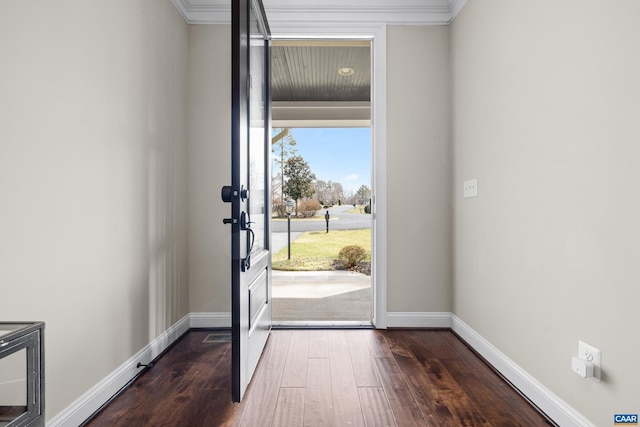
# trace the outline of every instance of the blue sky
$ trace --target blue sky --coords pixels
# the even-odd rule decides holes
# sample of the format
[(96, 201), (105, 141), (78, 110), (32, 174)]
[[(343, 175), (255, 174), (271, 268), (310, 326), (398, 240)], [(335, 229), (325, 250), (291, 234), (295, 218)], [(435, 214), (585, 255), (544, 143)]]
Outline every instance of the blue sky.
[(306, 160), (317, 179), (325, 181), (341, 182), (346, 193), (355, 192), (362, 184), (371, 187), (371, 143), (370, 128), (295, 128), (290, 130), (297, 142), (297, 155), (301, 156)]

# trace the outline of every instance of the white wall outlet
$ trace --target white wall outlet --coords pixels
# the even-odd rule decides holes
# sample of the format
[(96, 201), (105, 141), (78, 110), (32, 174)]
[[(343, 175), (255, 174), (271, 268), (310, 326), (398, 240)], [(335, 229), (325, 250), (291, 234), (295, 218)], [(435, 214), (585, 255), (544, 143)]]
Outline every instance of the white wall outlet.
[(478, 193), (477, 194), (478, 187), (476, 178), (470, 180), (464, 181), (463, 187), (464, 191), (463, 192), (464, 198), (477, 197)]
[(593, 374), (592, 378), (599, 383), (601, 380), (601, 351), (598, 349), (582, 341), (579, 341), (578, 357), (588, 362), (593, 365)]

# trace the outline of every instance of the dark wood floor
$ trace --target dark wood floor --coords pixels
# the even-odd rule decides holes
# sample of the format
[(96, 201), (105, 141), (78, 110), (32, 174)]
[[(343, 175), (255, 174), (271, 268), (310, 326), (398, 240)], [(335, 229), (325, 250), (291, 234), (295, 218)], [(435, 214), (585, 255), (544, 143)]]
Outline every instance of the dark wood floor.
[(543, 416), (487, 366), (450, 331), (417, 330), (274, 330), (242, 404), (230, 403), (230, 343), (203, 343), (210, 331), (195, 330), (190, 332), (135, 382), (86, 425), (93, 427), (108, 426), (284, 426), (549, 426)]

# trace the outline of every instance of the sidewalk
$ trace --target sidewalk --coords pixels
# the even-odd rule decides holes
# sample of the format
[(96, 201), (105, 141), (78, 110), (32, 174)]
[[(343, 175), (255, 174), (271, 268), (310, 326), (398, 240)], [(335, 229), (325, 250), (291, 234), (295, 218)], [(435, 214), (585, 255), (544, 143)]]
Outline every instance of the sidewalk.
[[(272, 255), (277, 253), (282, 249), (287, 247), (287, 232), (271, 232), (271, 249)], [(303, 233), (301, 232), (291, 232), (291, 244)]]
[(289, 271), (278, 271), (274, 270), (272, 273), (272, 298), (323, 298), (338, 295), (371, 287), (371, 278), (360, 273), (347, 271), (315, 271), (311, 272)]
[(272, 283), (273, 321), (280, 321), (371, 321), (371, 309), (372, 305), (371, 288), (371, 277), (360, 273), (345, 271), (300, 272), (283, 271), (272, 271)]

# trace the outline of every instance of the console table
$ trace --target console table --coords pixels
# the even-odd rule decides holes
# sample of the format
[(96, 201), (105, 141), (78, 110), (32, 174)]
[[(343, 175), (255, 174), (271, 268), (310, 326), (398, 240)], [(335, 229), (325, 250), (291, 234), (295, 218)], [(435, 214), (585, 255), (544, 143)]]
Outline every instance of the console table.
[(0, 385), (4, 385), (0, 392), (0, 427), (40, 427), (45, 425), (44, 416), (44, 322), (0, 322)]

